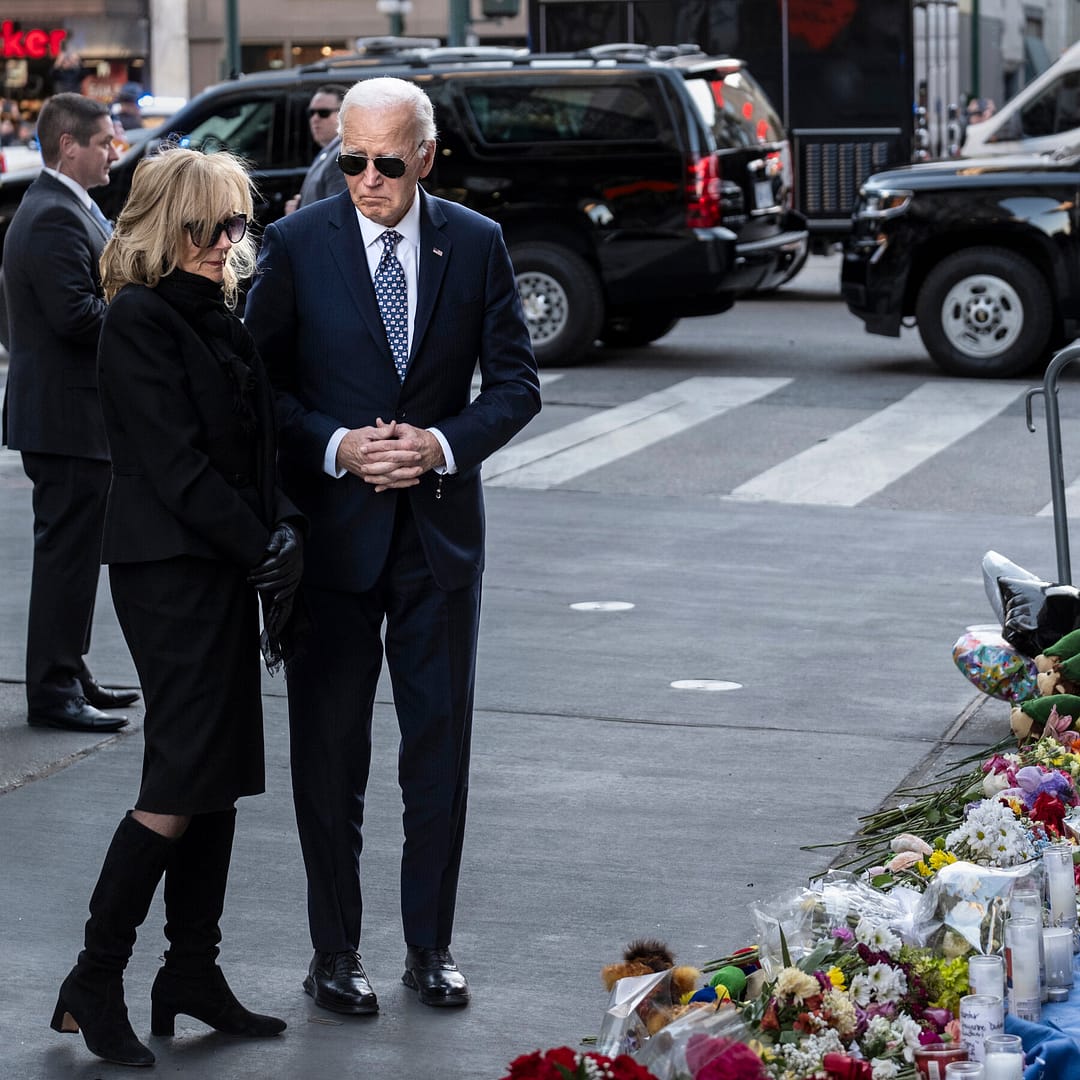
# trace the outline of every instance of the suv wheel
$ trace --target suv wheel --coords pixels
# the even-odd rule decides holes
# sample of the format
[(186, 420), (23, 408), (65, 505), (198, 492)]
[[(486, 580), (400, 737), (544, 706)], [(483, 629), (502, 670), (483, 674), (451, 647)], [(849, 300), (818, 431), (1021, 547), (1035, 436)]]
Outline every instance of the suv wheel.
[(542, 365), (570, 365), (580, 362), (591, 348), (598, 335), (604, 314), (604, 300), (596, 275), (584, 259), (569, 249), (549, 243), (527, 242), (511, 247), (510, 252), (519, 293), (537, 362)]
[(630, 347), (646, 345), (663, 337), (673, 329), (679, 319), (662, 312), (644, 312), (635, 314), (622, 314), (613, 316), (606, 321), (600, 333), (600, 338), (606, 345), (616, 347)]
[(1052, 313), (1046, 280), (1028, 259), (1004, 248), (983, 247), (964, 250), (946, 257), (928, 275), (917, 298), (916, 315), (920, 337), (934, 361), (950, 375), (1006, 377), (1022, 373), (1043, 357), (1050, 338)]

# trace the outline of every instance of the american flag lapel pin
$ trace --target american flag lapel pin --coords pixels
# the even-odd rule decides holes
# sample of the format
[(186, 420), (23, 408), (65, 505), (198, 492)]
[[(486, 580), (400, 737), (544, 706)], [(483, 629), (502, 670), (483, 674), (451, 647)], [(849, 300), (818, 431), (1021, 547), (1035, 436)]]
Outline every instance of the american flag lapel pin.
[(433, 253), (436, 255), (441, 257), (443, 255), (443, 251), (440, 249), (436, 247), (437, 248), (433, 248)]

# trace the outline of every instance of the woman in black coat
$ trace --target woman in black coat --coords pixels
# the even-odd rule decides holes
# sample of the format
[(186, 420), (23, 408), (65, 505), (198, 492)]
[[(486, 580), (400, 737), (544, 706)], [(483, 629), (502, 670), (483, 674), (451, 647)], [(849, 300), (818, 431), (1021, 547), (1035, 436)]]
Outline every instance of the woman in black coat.
[(230, 1034), (267, 1036), (284, 1030), (284, 1020), (250, 1013), (237, 1002), (216, 962), (238, 797), (265, 790), (259, 659), (258, 595), (263, 597), (267, 662), (279, 658), (301, 569), (301, 515), (276, 487), (271, 389), (250, 337), (232, 311), (239, 279), (254, 267), (254, 245), (245, 230), (253, 209), (249, 177), (232, 156), (172, 148), (139, 164), (129, 198), (100, 260), (108, 307), (99, 346), (99, 386), (112, 463), (103, 546), (116, 611), (136, 666), (146, 701), (142, 782), (135, 806), (115, 832), (90, 902), (84, 949), (61, 987), (52, 1027), (61, 1031), (82, 1031), (89, 1049), (107, 1061), (146, 1066), (155, 1060), (130, 1027), (123, 998), (122, 974), (160, 878), (164, 875), (167, 950), (151, 990), (153, 1034), (172, 1035), (176, 1013), (185, 1013)]

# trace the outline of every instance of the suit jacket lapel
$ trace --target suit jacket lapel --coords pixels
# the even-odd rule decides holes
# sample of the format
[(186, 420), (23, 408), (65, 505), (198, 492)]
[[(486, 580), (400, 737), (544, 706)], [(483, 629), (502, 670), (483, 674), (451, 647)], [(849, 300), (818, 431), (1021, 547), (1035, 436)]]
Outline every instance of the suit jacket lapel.
[(433, 203), (422, 189), (418, 189), (418, 196), (421, 201), (420, 230), (420, 248), (417, 308), (414, 319), (409, 371), (412, 371), (412, 360), (416, 358), (430, 324), (445, 272), (450, 258), (452, 243), (448, 235), (442, 229), (446, 222), (445, 216), (437, 204)]
[(374, 292), (355, 209), (347, 191), (335, 199), (330, 213), (328, 246), (350, 294), (370, 335), (392, 368), (393, 362)]

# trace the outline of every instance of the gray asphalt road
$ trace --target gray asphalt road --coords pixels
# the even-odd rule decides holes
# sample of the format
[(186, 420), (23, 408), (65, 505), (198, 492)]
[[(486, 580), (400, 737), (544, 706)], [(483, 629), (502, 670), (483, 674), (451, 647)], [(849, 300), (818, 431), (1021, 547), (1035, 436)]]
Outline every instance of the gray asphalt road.
[[(1032, 506), (964, 506), (952, 474), (985, 452), (983, 425), (918, 467), (929, 471), (903, 500), (882, 491), (851, 506), (732, 498), (733, 490), (807, 447), (832, 440), (851, 421), (873, 416), (934, 374), (910, 341), (885, 344), (881, 355), (844, 323), (838, 303), (798, 294), (681, 327), (664, 343), (550, 380), (547, 411), (519, 442), (556, 433), (697, 375), (717, 376), (707, 351), (730, 350), (733, 375), (791, 379), (788, 403), (740, 405), (687, 426), (678, 405), (672, 431), (642, 447), (640, 427), (625, 425), (635, 448), (582, 472), (565, 449), (527, 458), (571, 474), (550, 485), (508, 467), (489, 488), (489, 567), (486, 575), (470, 818), (454, 952), (473, 983), (474, 1003), (461, 1015), (423, 1009), (398, 983), (402, 951), (396, 901), (400, 803), (394, 780), (395, 733), (389, 689), (380, 691), (365, 867), (367, 902), (364, 960), (384, 1005), (377, 1019), (350, 1021), (317, 1012), (299, 988), (308, 959), (303, 879), (290, 802), (283, 685), (267, 679), (268, 792), (242, 805), (221, 962), (244, 999), (289, 1021), (284, 1037), (255, 1045), (222, 1039), (189, 1020), (176, 1040), (150, 1039), (162, 1073), (195, 1077), (500, 1077), (514, 1055), (595, 1033), (605, 1001), (598, 973), (634, 936), (662, 936), (685, 963), (702, 962), (750, 940), (749, 903), (803, 883), (828, 865), (834, 852), (805, 848), (843, 839), (907, 777), (1004, 734), (1008, 710), (999, 702), (966, 713), (976, 695), (951, 664), (950, 647), (965, 625), (990, 621), (978, 563), (990, 547), (1039, 572), (1053, 564), (1051, 524)], [(88, 892), (115, 820), (129, 807), (137, 786), (141, 746), (138, 729), (102, 742), (25, 728), (21, 711), (22, 634), (29, 563), (29, 490), (10, 454), (0, 470), (0, 785), (0, 948), (9, 976), (0, 987), (0, 1078), (107, 1077), (126, 1073), (93, 1060), (78, 1040), (47, 1029), (57, 986), (77, 951)], [(805, 375), (791, 374), (794, 358), (754, 368), (747, 318), (766, 310), (771, 333), (791, 304), (812, 348)], [(150, 980), (163, 944), (160, 907), (154, 907), (126, 982), (135, 1030), (148, 1034)], [(134, 678), (103, 584), (91, 660), (100, 677), (124, 684)], [(683, 681), (738, 684), (729, 690), (677, 689)], [(926, 506), (926, 475), (947, 476)], [(574, 605), (611, 601), (633, 607), (579, 610)], [(585, 431), (597, 453), (612, 439)]]

